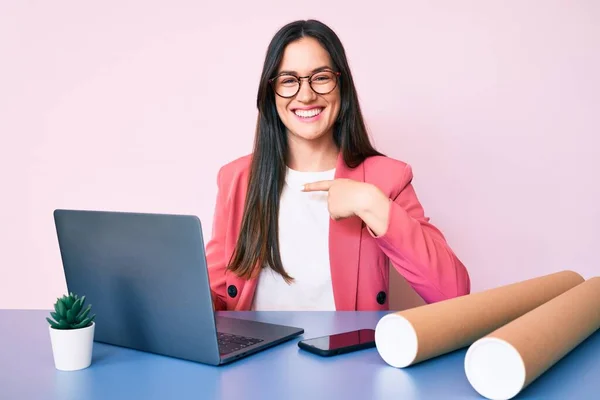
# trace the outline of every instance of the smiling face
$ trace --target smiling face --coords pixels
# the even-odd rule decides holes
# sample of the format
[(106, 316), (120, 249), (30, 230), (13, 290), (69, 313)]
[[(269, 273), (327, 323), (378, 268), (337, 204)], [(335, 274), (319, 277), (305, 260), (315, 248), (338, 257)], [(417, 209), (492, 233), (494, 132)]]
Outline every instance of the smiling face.
[[(309, 84), (308, 79), (301, 79), (300, 89), (295, 96), (288, 98), (275, 95), (277, 111), (290, 136), (296, 139), (312, 141), (332, 138), (334, 124), (338, 116), (340, 108), (339, 82), (330, 93), (324, 94), (316, 93)], [(314, 73), (312, 86), (321, 93), (327, 92), (330, 85), (335, 84), (336, 77), (331, 73), (334, 69), (328, 53), (317, 40), (311, 37), (306, 37), (289, 44), (285, 49), (280, 67), (277, 73), (281, 74), (285, 72), (298, 77), (307, 77)], [(292, 95), (295, 91), (295, 82), (293, 76), (284, 76), (279, 78), (275, 85), (280, 93), (287, 91)]]

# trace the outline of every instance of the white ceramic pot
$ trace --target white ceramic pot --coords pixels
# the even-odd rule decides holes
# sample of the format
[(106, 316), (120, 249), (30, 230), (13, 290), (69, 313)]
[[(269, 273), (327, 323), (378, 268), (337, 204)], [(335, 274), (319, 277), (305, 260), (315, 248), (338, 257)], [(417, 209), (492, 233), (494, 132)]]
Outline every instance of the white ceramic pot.
[(49, 326), (52, 350), (56, 369), (64, 371), (73, 371), (88, 368), (91, 364), (95, 326), (95, 321), (91, 325), (84, 328), (69, 330), (63, 330), (55, 329)]

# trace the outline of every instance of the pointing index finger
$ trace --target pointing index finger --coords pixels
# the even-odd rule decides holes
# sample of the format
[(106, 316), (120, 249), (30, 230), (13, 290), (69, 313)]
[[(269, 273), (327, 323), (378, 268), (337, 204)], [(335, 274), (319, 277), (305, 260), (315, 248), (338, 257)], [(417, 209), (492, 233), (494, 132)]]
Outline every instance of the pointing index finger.
[(328, 191), (334, 182), (331, 180), (325, 180), (323, 181), (318, 181), (310, 183), (305, 184), (303, 187), (302, 191), (306, 192), (317, 191)]

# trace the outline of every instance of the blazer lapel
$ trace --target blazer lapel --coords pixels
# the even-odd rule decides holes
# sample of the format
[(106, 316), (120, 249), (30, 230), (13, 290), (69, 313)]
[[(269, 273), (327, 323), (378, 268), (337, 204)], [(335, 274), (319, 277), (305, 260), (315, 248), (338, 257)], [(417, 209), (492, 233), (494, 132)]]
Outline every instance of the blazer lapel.
[[(360, 246), (363, 221), (355, 216), (337, 221), (330, 219), (329, 230), (329, 246), (330, 264), (335, 302), (337, 311), (355, 310), (357, 293)], [(364, 182), (364, 167), (362, 163), (354, 169), (347, 168), (340, 151), (336, 167), (335, 179), (344, 178)]]

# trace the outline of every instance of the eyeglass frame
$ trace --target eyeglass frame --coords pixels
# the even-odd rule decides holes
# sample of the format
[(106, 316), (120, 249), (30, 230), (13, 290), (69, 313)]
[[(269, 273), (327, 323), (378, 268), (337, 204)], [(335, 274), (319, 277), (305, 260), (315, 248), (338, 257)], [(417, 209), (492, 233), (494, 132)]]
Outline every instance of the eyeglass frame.
[[(341, 72), (330, 69), (323, 69), (306, 76), (298, 76), (294, 74), (287, 72), (283, 72), (268, 80), (268, 82), (277, 96), (288, 99), (293, 97), (297, 95), (301, 88), (303, 79), (307, 79), (309, 86), (313, 92), (321, 95), (325, 95), (330, 93), (334, 91), (337, 87), (339, 82), (339, 77), (341, 76)], [(283, 96), (279, 94), (273, 85), (273, 82), (280, 77), (286, 75), (291, 76), (297, 78), (299, 83), (297, 91), (293, 95), (289, 96)], [(333, 73), (336, 78), (335, 86), (328, 92), (324, 93), (320, 93), (315, 90), (312, 86), (312, 77), (315, 75), (324, 72), (328, 72)]]

